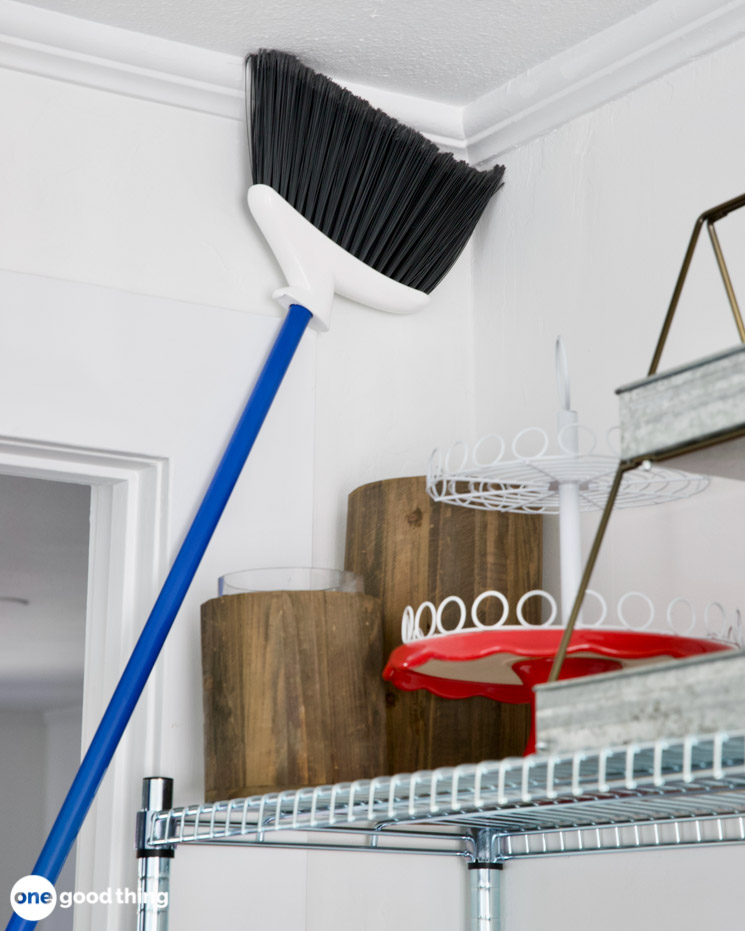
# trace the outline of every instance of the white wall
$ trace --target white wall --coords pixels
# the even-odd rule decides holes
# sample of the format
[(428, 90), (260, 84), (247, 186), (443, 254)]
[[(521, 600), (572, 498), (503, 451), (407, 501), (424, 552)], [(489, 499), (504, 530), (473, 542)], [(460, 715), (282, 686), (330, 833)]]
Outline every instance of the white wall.
[(402, 317), (382, 315), (339, 299), (331, 330), (318, 341), (316, 399), (314, 524), (314, 565), (342, 566), (343, 562), (347, 495), (361, 484), (387, 478), (425, 474), (428, 458), (439, 437), (470, 431), (473, 419), (470, 260), (470, 248), (433, 295), (431, 304), (417, 315)]
[[(601, 452), (607, 429), (617, 422), (616, 388), (646, 374), (695, 218), (702, 211), (745, 190), (740, 159), (745, 133), (737, 115), (737, 91), (743, 80), (743, 45), (740, 41), (648, 85), (508, 154), (506, 184), (491, 223), (479, 237), (474, 263), (476, 273), (477, 433), (495, 429), (511, 437), (520, 427), (535, 424), (553, 431), (557, 401), (553, 368), (553, 341), (560, 332), (566, 342), (572, 376), (573, 402), (582, 420), (597, 432)], [(639, 587), (653, 596), (660, 611), (674, 595), (691, 596), (701, 608), (715, 597), (729, 606), (742, 605), (733, 540), (738, 518), (745, 515), (745, 498), (739, 485), (719, 480), (710, 492), (683, 504), (617, 514), (611, 525), (611, 545), (604, 548), (592, 586), (618, 595)], [(738, 339), (707, 236), (703, 234), (662, 364), (663, 369), (738, 343)], [(740, 212), (721, 222), (718, 228), (737, 291), (745, 291), (740, 259), (745, 247), (745, 216)], [(587, 545), (595, 523), (587, 520)]]
[[(738, 42), (640, 89), (508, 154), (505, 189), (474, 250), (477, 432), (499, 431), (511, 438), (521, 427), (534, 424), (553, 430), (556, 402), (552, 343), (559, 332), (565, 337), (572, 372), (573, 399), (582, 419), (602, 436), (618, 417), (614, 388), (645, 376), (693, 223), (700, 211), (744, 192), (745, 127), (738, 115), (745, 76), (745, 44)], [(510, 865), (504, 875), (509, 931), (548, 927), (583, 931), (600, 926), (691, 929), (733, 918), (734, 900), (719, 891), (740, 888), (741, 850), (646, 856), (572, 859)], [(591, 586), (615, 597), (632, 588), (648, 592), (661, 609), (676, 594), (691, 597), (701, 606), (711, 599), (742, 606), (742, 523), (745, 518), (745, 495), (741, 484), (722, 482), (697, 499), (647, 510), (616, 513)], [(708, 241), (704, 235), (663, 361), (663, 369), (737, 343), (736, 333)], [(718, 228), (740, 300), (745, 292), (745, 214), (723, 220)], [(555, 577), (556, 551), (548, 545), (549, 577)]]
[[(175, 551), (278, 323), (269, 293), (281, 283), (276, 267), (246, 212), (245, 146), (242, 128), (235, 122), (8, 71), (0, 71), (0, 203), (0, 289), (7, 359), (0, 373), (0, 435), (164, 457), (169, 461), (169, 556)], [(165, 648), (161, 744), (143, 765), (175, 778), (177, 804), (203, 799), (199, 604), (214, 595), (217, 575), (249, 566), (288, 564), (342, 565), (346, 493), (368, 480), (422, 472), (437, 435), (461, 434), (472, 418), (469, 257), (467, 253), (424, 313), (406, 320), (338, 303), (331, 334), (306, 338)], [(245, 886), (245, 861), (207, 850), (183, 856), (176, 867), (180, 928), (202, 927), (197, 917), (209, 884)], [(257, 909), (275, 914), (274, 878), (279, 861), (285, 882), (305, 896), (306, 883), (327, 869), (323, 856), (255, 855), (248, 879)], [(410, 891), (403, 883), (369, 927), (392, 927), (391, 915), (408, 915)], [(114, 817), (132, 818), (139, 786), (118, 787), (120, 806)], [(388, 877), (391, 867), (364, 861), (373, 892), (377, 868)], [(327, 915), (319, 904), (311, 909), (319, 928)], [(297, 928), (289, 912), (277, 927)], [(335, 878), (327, 873), (330, 907)], [(326, 927), (346, 926), (340, 914)], [(459, 875), (457, 862), (442, 867)]]
[[(255, 371), (277, 326), (273, 318), (213, 309), (7, 272), (0, 273), (5, 330), (13, 359), (0, 374), (1, 390), (15, 400), (0, 417), (0, 434), (71, 443), (89, 449), (146, 450), (169, 461), (168, 551), (173, 554), (247, 391), (247, 372)], [(163, 654), (163, 703), (153, 728), (163, 736), (158, 747), (141, 746), (141, 770), (131, 785), (118, 785), (111, 820), (131, 826), (139, 795), (139, 778), (157, 772), (174, 776), (179, 801), (203, 798), (199, 604), (216, 594), (216, 577), (228, 568), (284, 561), (303, 564), (310, 558), (313, 419), (313, 338), (301, 349), (212, 544)], [(116, 884), (134, 887), (134, 858)], [(39, 350), (39, 333), (46, 333), (51, 342)]]
[[(167, 549), (172, 558), (279, 323), (267, 295), (276, 284), (275, 270), (245, 211), (244, 140), (237, 124), (3, 70), (0, 106), (4, 128), (0, 145), (0, 198), (5, 206), (0, 221), (0, 267), (11, 270), (2, 273), (3, 337), (8, 351), (0, 378), (5, 403), (0, 418), (0, 435), (163, 457), (169, 462)], [(311, 334), (300, 351), (164, 651), (164, 700), (157, 728), (164, 738), (156, 749), (143, 747), (142, 777), (156, 769), (175, 778), (177, 801), (203, 799), (199, 604), (215, 594), (218, 574), (247, 566), (311, 561), (311, 532), (315, 339)], [(140, 787), (136, 784), (116, 787), (120, 803), (111, 816), (132, 824)], [(118, 881), (133, 888), (136, 863), (132, 855), (129, 872)]]

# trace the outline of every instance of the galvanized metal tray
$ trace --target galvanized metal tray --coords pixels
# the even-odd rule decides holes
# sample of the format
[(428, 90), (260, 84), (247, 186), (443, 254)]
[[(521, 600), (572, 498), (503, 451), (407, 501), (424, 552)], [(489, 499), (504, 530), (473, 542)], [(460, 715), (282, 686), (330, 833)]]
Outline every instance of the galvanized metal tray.
[(702, 733), (716, 729), (735, 730), (745, 727), (745, 650), (739, 649), (694, 658), (581, 678), (564, 680), (536, 687), (536, 746), (543, 752), (570, 752), (590, 746), (609, 744), (616, 746), (657, 740), (669, 734)]
[[(619, 397), (622, 459), (629, 460), (647, 457), (651, 458), (696, 444), (707, 445), (717, 439), (745, 431), (745, 346), (739, 346), (616, 389)], [(701, 473), (745, 479), (745, 459), (742, 440), (736, 450), (721, 448), (706, 451), (706, 460), (697, 453), (695, 459), (687, 459), (685, 465)]]

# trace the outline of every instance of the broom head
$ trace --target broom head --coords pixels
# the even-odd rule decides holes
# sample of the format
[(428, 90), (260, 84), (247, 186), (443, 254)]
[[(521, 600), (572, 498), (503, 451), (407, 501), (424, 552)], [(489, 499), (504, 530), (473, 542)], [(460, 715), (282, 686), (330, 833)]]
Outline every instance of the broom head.
[(249, 125), (253, 187), (248, 194), (251, 208), (291, 285), (277, 294), (283, 303), (303, 303), (325, 326), (334, 291), (366, 304), (399, 313), (419, 309), (462, 252), (491, 197), (502, 184), (503, 166), (482, 172), (439, 150), (432, 142), (283, 52), (261, 51), (249, 58), (251, 80)]

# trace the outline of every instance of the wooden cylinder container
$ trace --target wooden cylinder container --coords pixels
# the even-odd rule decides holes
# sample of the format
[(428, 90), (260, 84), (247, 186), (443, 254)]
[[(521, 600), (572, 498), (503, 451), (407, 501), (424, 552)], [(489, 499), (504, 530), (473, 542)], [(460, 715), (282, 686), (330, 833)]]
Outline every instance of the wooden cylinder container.
[(236, 798), (275, 790), (373, 777), (386, 771), (384, 714), (385, 692), (381, 677), (383, 658), (380, 601), (369, 595), (330, 591), (240, 593), (211, 600), (202, 605), (202, 650), (205, 739), (206, 800)]
[[(346, 568), (363, 575), (366, 591), (381, 598), (383, 609), (383, 636), (385, 656), (401, 643), (401, 619), (405, 606), (431, 601), (437, 605), (449, 595), (459, 595), (469, 607), (476, 596), (487, 589), (499, 589), (514, 606), (522, 595), (541, 586), (542, 556), (542, 517), (481, 511), (434, 502), (429, 498), (423, 476), (382, 481), (359, 487), (349, 497), (346, 550)], [(523, 754), (529, 727), (528, 706), (501, 704), (484, 698), (442, 699), (425, 691), (403, 692), (386, 683), (386, 724), (389, 771), (408, 772)]]

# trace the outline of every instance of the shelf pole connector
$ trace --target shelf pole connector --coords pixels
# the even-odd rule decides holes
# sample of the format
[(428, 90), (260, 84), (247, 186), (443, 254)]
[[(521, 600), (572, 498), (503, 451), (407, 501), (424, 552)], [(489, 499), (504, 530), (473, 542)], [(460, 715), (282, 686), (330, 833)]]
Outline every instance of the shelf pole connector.
[(153, 846), (150, 842), (152, 821), (154, 814), (171, 808), (173, 801), (173, 780), (166, 777), (151, 777), (143, 779), (142, 809), (137, 813), (136, 830), (136, 845), (138, 864), (137, 931), (168, 931), (170, 884), (170, 862), (176, 850), (173, 846)]

